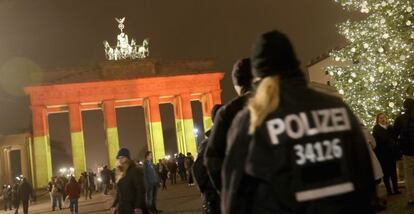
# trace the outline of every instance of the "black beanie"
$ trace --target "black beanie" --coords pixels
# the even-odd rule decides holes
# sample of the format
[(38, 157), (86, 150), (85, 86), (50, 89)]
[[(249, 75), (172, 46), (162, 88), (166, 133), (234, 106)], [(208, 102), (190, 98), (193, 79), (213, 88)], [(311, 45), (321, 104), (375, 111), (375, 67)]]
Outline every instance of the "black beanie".
[(251, 69), (251, 62), (249, 58), (245, 58), (240, 60), (239, 60), (234, 64), (232, 72), (232, 76), (233, 84), (239, 86), (250, 88), (252, 81), (253, 77)]
[(268, 32), (263, 34), (259, 37), (254, 45), (252, 52), (251, 59), (253, 71), (253, 75), (256, 77), (263, 77), (275, 75), (286, 76), (292, 76), (303, 75), (300, 70), (299, 65), (300, 64), (294, 52), (293, 47), (287, 36), (282, 33), (275, 30), (275, 31)]
[(130, 159), (130, 154), (129, 150), (125, 148), (121, 148), (118, 152), (116, 158), (117, 159), (121, 156), (126, 157)]

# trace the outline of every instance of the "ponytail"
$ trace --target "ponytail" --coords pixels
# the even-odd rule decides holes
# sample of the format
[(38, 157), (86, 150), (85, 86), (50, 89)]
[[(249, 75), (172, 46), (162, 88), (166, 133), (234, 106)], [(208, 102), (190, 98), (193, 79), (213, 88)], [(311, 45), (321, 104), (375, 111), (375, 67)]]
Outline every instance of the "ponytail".
[(250, 119), (249, 134), (253, 134), (257, 128), (261, 125), (267, 116), (273, 111), (277, 109), (280, 103), (280, 76), (270, 76), (264, 78), (259, 85), (255, 94), (250, 100), (248, 106), (250, 113)]

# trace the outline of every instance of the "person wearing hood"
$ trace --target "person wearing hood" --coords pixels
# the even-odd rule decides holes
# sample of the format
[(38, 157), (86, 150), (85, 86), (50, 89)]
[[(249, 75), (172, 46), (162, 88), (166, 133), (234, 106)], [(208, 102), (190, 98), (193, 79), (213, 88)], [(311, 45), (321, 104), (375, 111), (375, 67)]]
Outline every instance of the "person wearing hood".
[[(199, 189), (202, 194), (203, 208), (203, 214), (220, 214), (220, 200), (217, 192), (209, 179), (207, 169), (204, 165), (204, 155), (205, 151), (211, 131), (211, 129), (205, 133), (206, 138), (200, 143), (198, 150), (198, 155), (195, 161), (192, 169), (195, 181)], [(217, 112), (223, 105), (215, 105), (212, 109), (211, 115), (213, 122)]]
[(372, 168), (367, 146), (358, 121), (350, 109), (341, 99), (315, 90), (308, 87), (289, 39), (283, 34), (277, 31), (271, 31), (260, 36), (254, 46), (251, 57), (254, 78), (259, 83), (253, 97), (249, 100), (248, 107), (239, 113), (234, 120), (228, 134), (228, 146), (223, 168), (222, 213), (303, 213), (307, 214), (326, 213), (375, 213), (371, 204), (375, 196), (375, 187)]
[(414, 146), (414, 99), (408, 97), (404, 102), (405, 113), (397, 117), (394, 123), (394, 132), (398, 139), (398, 143), (400, 147), (401, 151), (403, 155), (403, 160), (405, 177), (408, 203), (408, 206), (414, 207)]
[(80, 197), (81, 189), (81, 188), (80, 184), (76, 181), (75, 177), (71, 176), (70, 179), (69, 183), (65, 185), (65, 191), (70, 201), (70, 205), (69, 205), (71, 213), (72, 214), (78, 213), (78, 201)]
[(137, 167), (134, 161), (130, 159), (130, 154), (129, 150), (125, 148), (121, 148), (118, 152), (116, 157), (118, 162), (117, 170), (116, 175), (116, 180), (117, 192), (114, 201), (112, 205), (112, 209), (113, 213), (118, 214), (144, 214), (148, 213), (145, 201), (145, 196), (144, 177), (143, 172), (141, 168)]
[(221, 176), (222, 166), (225, 155), (227, 140), (227, 133), (234, 118), (239, 111), (243, 109), (251, 94), (252, 82), (251, 64), (249, 58), (238, 60), (233, 67), (232, 76), (234, 88), (238, 95), (238, 96), (222, 107), (217, 113), (205, 153), (204, 163), (208, 170), (210, 178), (218, 193), (221, 191)]

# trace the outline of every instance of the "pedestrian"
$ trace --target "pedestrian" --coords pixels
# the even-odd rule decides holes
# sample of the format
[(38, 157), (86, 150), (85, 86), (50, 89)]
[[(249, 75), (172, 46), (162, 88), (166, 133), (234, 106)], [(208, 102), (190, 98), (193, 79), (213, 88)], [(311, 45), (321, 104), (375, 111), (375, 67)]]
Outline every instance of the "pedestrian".
[(5, 185), (7, 184), (3, 185), (2, 195), (3, 197), (4, 205), (4, 209), (5, 211), (12, 210), (12, 191), (10, 185)]
[(210, 178), (217, 191), (220, 192), (221, 188), (221, 177), (222, 167), (225, 155), (227, 140), (227, 134), (231, 124), (237, 113), (243, 109), (251, 95), (252, 83), (253, 78), (251, 68), (251, 63), (249, 58), (244, 58), (236, 62), (233, 67), (232, 74), (233, 85), (238, 96), (221, 108), (217, 114), (211, 134), (209, 138), (206, 150), (204, 163), (208, 170)]
[(405, 113), (397, 117), (395, 121), (394, 126), (395, 133), (398, 138), (399, 145), (401, 149), (403, 156), (404, 170), (406, 187), (408, 203), (408, 207), (414, 207), (414, 146), (414, 99), (407, 98), (404, 102)]
[(375, 139), (369, 131), (365, 125), (361, 124), (361, 128), (363, 132), (365, 138), (368, 145), (368, 149), (371, 160), (371, 163), (373, 167), (373, 173), (375, 181), (376, 189), (377, 194), (376, 195), (375, 199), (373, 202), (374, 207), (376, 212), (379, 212), (386, 209), (386, 199), (379, 195), (379, 185), (384, 175), (379, 161), (375, 153), (376, 143)]
[[(31, 197), (33, 201), (34, 200), (34, 196), (32, 187), (30, 183), (29, 184), (26, 178), (22, 178), (22, 181), (20, 185), (19, 184), (19, 189), (20, 201), (22, 202), (23, 208), (23, 213), (26, 214), (28, 213), (29, 201)], [(16, 210), (17, 212), (17, 209)]]
[[(215, 188), (209, 178), (208, 174), (207, 169), (204, 165), (204, 155), (208, 142), (208, 137), (210, 136), (211, 130), (209, 130), (205, 133), (206, 137), (200, 144), (198, 150), (198, 155), (193, 165), (193, 171), (194, 179), (199, 189), (202, 194), (202, 205), (204, 214), (220, 214), (220, 199), (218, 194)], [(211, 116), (213, 121), (217, 112), (222, 105), (215, 105), (212, 110)]]
[(95, 183), (96, 174), (94, 172), (90, 171), (87, 174), (88, 189), (88, 193), (89, 199), (93, 199), (92, 198), (93, 193), (97, 190)]
[(107, 195), (109, 190), (111, 179), (111, 170), (109, 170), (107, 165), (106, 164), (103, 168), (102, 172), (101, 170), (101, 175), (104, 191), (104, 195)]
[[(379, 113), (376, 117), (376, 123), (373, 129), (373, 135), (375, 139), (376, 143), (375, 153), (381, 165), (384, 174), (383, 181), (385, 185), (388, 196), (389, 195), (402, 193), (398, 189), (397, 176), (396, 163), (398, 156), (398, 150), (394, 138), (395, 138), (395, 134), (392, 127), (389, 124), (387, 116), (383, 113)], [(390, 184), (390, 179), (391, 179), (392, 188)]]
[(340, 98), (309, 88), (289, 40), (285, 35), (277, 31), (273, 31), (261, 35), (255, 45), (251, 56), (253, 76), (258, 86), (247, 107), (236, 116), (229, 131), (225, 158), (223, 168), (223, 185), (221, 197), (222, 213), (305, 213), (309, 214), (324, 213), (362, 213), (367, 214), (374, 213), (371, 202), (375, 196), (375, 189), (372, 166), (364, 137), (357, 119), (349, 108)]
[(53, 206), (53, 200), (52, 191), (54, 183), (55, 178), (53, 177), (51, 177), (51, 179), (48, 183), (47, 188), (48, 194), (49, 192), (51, 206)]
[(192, 173), (192, 167), (194, 163), (194, 158), (190, 152), (189, 153), (188, 151), (187, 156), (185, 160), (185, 169), (188, 176), (188, 185), (190, 186), (194, 186), (194, 181)]
[(58, 206), (61, 211), (62, 208), (62, 202), (63, 198), (62, 192), (64, 191), (64, 187), (62, 182), (61, 181), (59, 177), (56, 177), (54, 181), (51, 193), (52, 195), (52, 211), (55, 211), (56, 207)]
[(19, 189), (19, 185), (18, 183), (14, 183), (12, 187), (12, 200), (13, 206), (15, 209), (15, 214), (19, 213), (18, 212), (18, 211), (20, 204), (20, 198)]
[(77, 214), (78, 212), (78, 201), (80, 197), (81, 189), (81, 188), (80, 184), (76, 181), (75, 177), (71, 176), (68, 184), (66, 185), (65, 190), (66, 193), (70, 201), (70, 205), (69, 206), (71, 213), (72, 214)]
[(146, 195), (147, 205), (148, 208), (151, 213), (159, 213), (159, 210), (158, 210), (156, 205), (157, 195), (158, 188), (160, 184), (160, 179), (154, 167), (152, 160), (152, 152), (148, 150), (145, 154), (145, 159), (143, 169), (144, 167), (144, 179)]
[(184, 154), (180, 153), (179, 152), (177, 159), (178, 170), (181, 180), (182, 181), (186, 181), (187, 179), (187, 175), (184, 162), (185, 162), (185, 158)]
[(178, 166), (177, 165), (176, 160), (177, 159), (173, 158), (172, 159), (168, 161), (167, 166), (168, 164), (168, 169), (170, 173), (170, 177), (171, 185), (174, 184), (176, 184), (177, 170)]
[(117, 191), (114, 201), (112, 205), (112, 209), (113, 213), (122, 214), (147, 214), (148, 212), (145, 202), (145, 196), (144, 177), (142, 169), (137, 167), (134, 161), (130, 159), (130, 154), (129, 150), (125, 148), (121, 148), (118, 152), (116, 157), (118, 164), (116, 175), (116, 179)]
[(166, 190), (167, 189), (166, 182), (166, 181), (168, 177), (168, 168), (166, 162), (166, 161), (164, 158), (159, 164), (159, 169), (160, 175), (162, 182), (162, 190)]

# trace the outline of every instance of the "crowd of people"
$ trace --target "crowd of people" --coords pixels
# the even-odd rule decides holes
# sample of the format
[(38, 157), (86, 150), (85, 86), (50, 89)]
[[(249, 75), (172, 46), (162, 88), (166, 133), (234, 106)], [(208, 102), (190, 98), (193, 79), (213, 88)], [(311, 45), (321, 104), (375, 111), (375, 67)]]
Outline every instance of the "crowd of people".
[[(378, 185), (382, 180), (389, 195), (400, 194), (397, 179), (396, 161), (402, 159), (404, 163), (405, 178), (408, 206), (414, 207), (414, 99), (407, 98), (404, 104), (404, 111), (391, 123), (384, 113), (377, 114), (372, 132), (363, 125), (341, 98), (329, 95), (308, 85), (301, 70), (291, 42), (282, 32), (272, 31), (261, 35), (254, 44), (251, 56), (236, 62), (232, 72), (233, 84), (238, 96), (226, 104), (214, 106), (212, 110), (213, 127), (205, 133), (205, 139), (199, 146), (198, 155), (195, 161), (192, 153), (180, 154), (171, 159), (161, 159), (154, 165), (152, 151), (146, 151), (143, 162), (132, 160), (128, 149), (122, 147), (117, 154), (117, 167), (113, 171), (105, 167), (100, 173), (104, 195), (113, 187), (116, 191), (112, 207), (113, 213), (121, 214), (132, 213), (136, 214), (161, 213), (157, 206), (157, 189), (167, 190), (167, 179), (171, 185), (177, 184), (177, 175), (191, 187), (196, 183), (202, 195), (203, 213), (208, 214), (227, 213), (231, 214), (266, 213), (360, 213), (369, 214), (385, 208), (385, 203), (377, 194)], [(78, 182), (73, 176), (68, 180), (64, 177), (54, 177), (49, 184), (49, 191), (53, 210), (62, 208), (62, 199), (69, 198), (71, 213), (78, 213), (78, 200), (82, 191), (86, 199), (92, 199), (92, 194), (97, 188), (95, 183), (96, 175), (91, 172), (84, 172)], [(15, 201), (22, 201), (24, 210), (32, 192), (30, 185), (23, 181), (22, 183), (4, 187), (5, 210), (18, 206)]]
[(397, 180), (396, 161), (402, 158), (404, 165), (405, 183), (409, 207), (414, 207), (414, 99), (407, 98), (404, 104), (404, 110), (392, 126), (384, 113), (377, 113), (376, 124), (371, 131), (362, 125), (350, 109), (340, 98), (329, 95), (308, 85), (302, 72), (290, 41), (283, 33), (272, 31), (261, 35), (254, 44), (251, 56), (235, 63), (232, 74), (234, 88), (239, 96), (222, 106), (218, 104), (211, 113), (215, 117), (212, 130), (206, 132), (206, 139), (201, 143), (198, 156), (194, 165), (193, 172), (203, 197), (203, 213), (372, 213), (385, 209), (386, 201), (379, 197), (377, 189), (382, 179), (388, 195), (400, 194)]
[(20, 204), (22, 204), (23, 212), (25, 214), (29, 213), (28, 212), (29, 202), (30, 200), (34, 201), (36, 200), (35, 195), (33, 191), (32, 185), (28, 182), (26, 178), (22, 177), (12, 185), (6, 185), (8, 184), (3, 185), (2, 194), (2, 196), (4, 204), (4, 211), (13, 210), (14, 208), (15, 212), (13, 213), (17, 214), (19, 210)]

